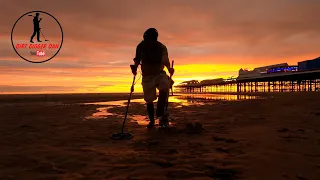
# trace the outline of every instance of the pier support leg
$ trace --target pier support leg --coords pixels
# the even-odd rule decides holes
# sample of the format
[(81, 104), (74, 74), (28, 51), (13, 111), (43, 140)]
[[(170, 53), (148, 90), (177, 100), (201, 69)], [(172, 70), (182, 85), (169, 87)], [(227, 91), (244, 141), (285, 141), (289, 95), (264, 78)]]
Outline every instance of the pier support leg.
[(275, 83), (273, 80), (272, 83), (273, 92), (275, 92), (275, 87), (276, 89)]
[(311, 91), (312, 91), (312, 80), (309, 80), (309, 85), (308, 90)]

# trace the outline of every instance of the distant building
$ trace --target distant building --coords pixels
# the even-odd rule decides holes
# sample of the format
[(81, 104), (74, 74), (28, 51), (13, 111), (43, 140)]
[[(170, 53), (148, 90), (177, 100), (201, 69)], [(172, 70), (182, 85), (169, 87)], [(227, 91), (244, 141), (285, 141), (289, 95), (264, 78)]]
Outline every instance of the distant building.
[(181, 83), (190, 84), (195, 84), (200, 82), (197, 80), (188, 80), (190, 81), (185, 81)]
[[(253, 69), (252, 71), (244, 70), (241, 68), (239, 71), (239, 75), (237, 79), (246, 78), (250, 78), (262, 76), (268, 74), (268, 70), (270, 74), (272, 72), (274, 72), (269, 70), (276, 69), (284, 69), (290, 67), (287, 63), (279, 63), (281, 64), (267, 65), (269, 66), (258, 67)], [(284, 73), (284, 70), (283, 71)]]
[(213, 79), (203, 80), (199, 83), (202, 85), (211, 85), (218, 84), (224, 82), (224, 79), (222, 78), (216, 78), (218, 79)]
[(268, 69), (266, 73), (268, 74), (277, 73), (290, 72), (294, 72), (298, 71), (298, 66), (289, 66), (285, 67), (280, 67)]
[(298, 62), (298, 70), (301, 71), (315, 70), (320, 69), (320, 57), (316, 58), (311, 60), (309, 60)]
[(178, 85), (178, 86), (191, 85), (195, 84), (199, 84), (199, 81), (197, 80), (189, 80), (191, 81), (186, 81), (182, 82), (179, 84)]

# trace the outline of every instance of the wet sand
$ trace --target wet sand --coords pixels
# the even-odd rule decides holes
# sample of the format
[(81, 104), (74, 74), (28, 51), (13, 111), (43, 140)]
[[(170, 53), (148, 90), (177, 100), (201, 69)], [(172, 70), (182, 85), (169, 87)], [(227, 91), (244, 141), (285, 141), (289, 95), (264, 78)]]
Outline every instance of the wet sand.
[[(111, 133), (119, 132), (125, 110), (125, 106), (116, 103), (111, 106), (107, 104), (78, 104), (70, 101), (64, 105), (57, 103), (42, 102), (32, 103), (0, 103), (0, 179), (173, 179), (219, 179), (223, 180), (242, 179), (252, 180), (295, 179), (320, 180), (320, 109), (319, 105), (320, 93), (269, 93), (266, 99), (256, 99), (240, 101), (233, 101), (213, 100), (202, 102), (172, 99), (169, 107), (172, 118), (172, 127), (168, 130), (146, 130), (145, 125), (145, 107), (140, 100), (134, 100), (129, 109), (129, 118), (124, 131), (130, 132), (134, 135), (133, 139), (120, 141), (111, 140), (109, 137)], [(187, 134), (186, 127), (187, 122), (198, 122), (202, 124), (204, 129), (201, 133)], [(82, 97), (80, 102), (93, 102), (93, 100)]]

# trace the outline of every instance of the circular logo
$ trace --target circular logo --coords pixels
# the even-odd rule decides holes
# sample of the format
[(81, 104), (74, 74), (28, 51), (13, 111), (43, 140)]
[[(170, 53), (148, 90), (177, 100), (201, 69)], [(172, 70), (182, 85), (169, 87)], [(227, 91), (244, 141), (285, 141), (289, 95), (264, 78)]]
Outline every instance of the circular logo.
[(13, 48), (17, 54), (23, 59), (29, 62), (34, 63), (43, 63), (48, 61), (55, 57), (59, 52), (62, 46), (63, 42), (63, 31), (61, 25), (57, 19), (49, 13), (42, 11), (31, 11), (24, 14), (17, 20), (13, 26), (11, 33), (11, 41)]

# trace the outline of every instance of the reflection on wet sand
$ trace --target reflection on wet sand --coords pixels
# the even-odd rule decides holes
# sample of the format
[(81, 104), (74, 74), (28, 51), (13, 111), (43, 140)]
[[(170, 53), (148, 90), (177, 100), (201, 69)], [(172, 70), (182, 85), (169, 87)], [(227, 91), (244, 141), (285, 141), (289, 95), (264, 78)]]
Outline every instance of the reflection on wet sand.
[(239, 95), (221, 94), (180, 94), (178, 97), (181, 99), (186, 99), (191, 102), (198, 101), (206, 102), (212, 100), (217, 100), (230, 101), (241, 100), (254, 99), (258, 99), (262, 97), (256, 96), (243, 95)]
[[(213, 94), (178, 94), (180, 95), (170, 96), (169, 98), (169, 102), (171, 103), (175, 103), (175, 108), (180, 108), (184, 106), (197, 105), (212, 104), (218, 101), (230, 101), (239, 100), (256, 99), (261, 98), (257, 96), (239, 95), (235, 95)], [(106, 118), (109, 116), (115, 116), (123, 117), (118, 114), (108, 112), (108, 109), (113, 107), (114, 106), (118, 107), (121, 106), (121, 107), (126, 106), (128, 101), (126, 100), (121, 100), (117, 101), (98, 102), (92, 103), (85, 103), (87, 104), (102, 105), (107, 107), (101, 107), (97, 108), (97, 112), (94, 113), (90, 116), (85, 119), (99, 119)], [(140, 125), (147, 125), (149, 122), (147, 116), (139, 115), (135, 115), (131, 116), (128, 116), (128, 119), (130, 119), (136, 122)], [(144, 99), (133, 99), (129, 102), (145, 104)]]
[[(106, 106), (108, 107), (102, 107), (95, 109), (98, 111), (89, 116), (90, 117), (86, 117), (86, 119), (99, 119), (106, 118), (109, 116), (117, 115), (118, 117), (118, 114), (116, 114), (108, 112), (108, 109), (112, 108), (113, 106), (118, 107), (122, 107), (126, 106), (128, 101), (126, 100), (121, 100), (117, 101), (111, 101), (103, 102), (87, 103), (84, 104), (100, 105)], [(187, 101), (189, 100), (179, 98), (175, 96), (170, 96), (169, 98), (169, 102), (171, 103), (175, 103), (179, 104), (179, 105), (175, 107), (179, 107), (191, 105), (201, 105), (204, 103), (193, 101)], [(145, 103), (144, 99), (134, 99), (129, 102), (134, 103), (138, 103), (143, 104)], [(140, 121), (143, 123), (143, 121), (141, 121), (141, 117), (137, 115), (133, 116), (135, 117), (132, 117), (135, 121), (140, 122)], [(146, 118), (148, 117), (144, 116), (142, 117)]]
[[(89, 104), (94, 105), (100, 105), (115, 106), (126, 106), (128, 101), (129, 100), (117, 100), (119, 101), (114, 101), (98, 102), (90, 103), (86, 103), (84, 104), (91, 105)], [(130, 102), (137, 103), (144, 103), (144, 99), (134, 99), (130, 100)]]
[(95, 109), (98, 111), (94, 113), (90, 116), (85, 118), (88, 119), (97, 119), (104, 118), (108, 116), (112, 116), (113, 114), (109, 112), (108, 111), (109, 108), (112, 108), (110, 107), (103, 107)]
[[(132, 119), (133, 122), (135, 122), (139, 125), (143, 125), (144, 126), (148, 125), (149, 121), (150, 120), (146, 117), (148, 116), (140, 115), (132, 115), (134, 116), (130, 116), (129, 119)], [(155, 121), (155, 124), (159, 124), (159, 120), (157, 118)], [(169, 125), (172, 125), (172, 122), (169, 122)]]

